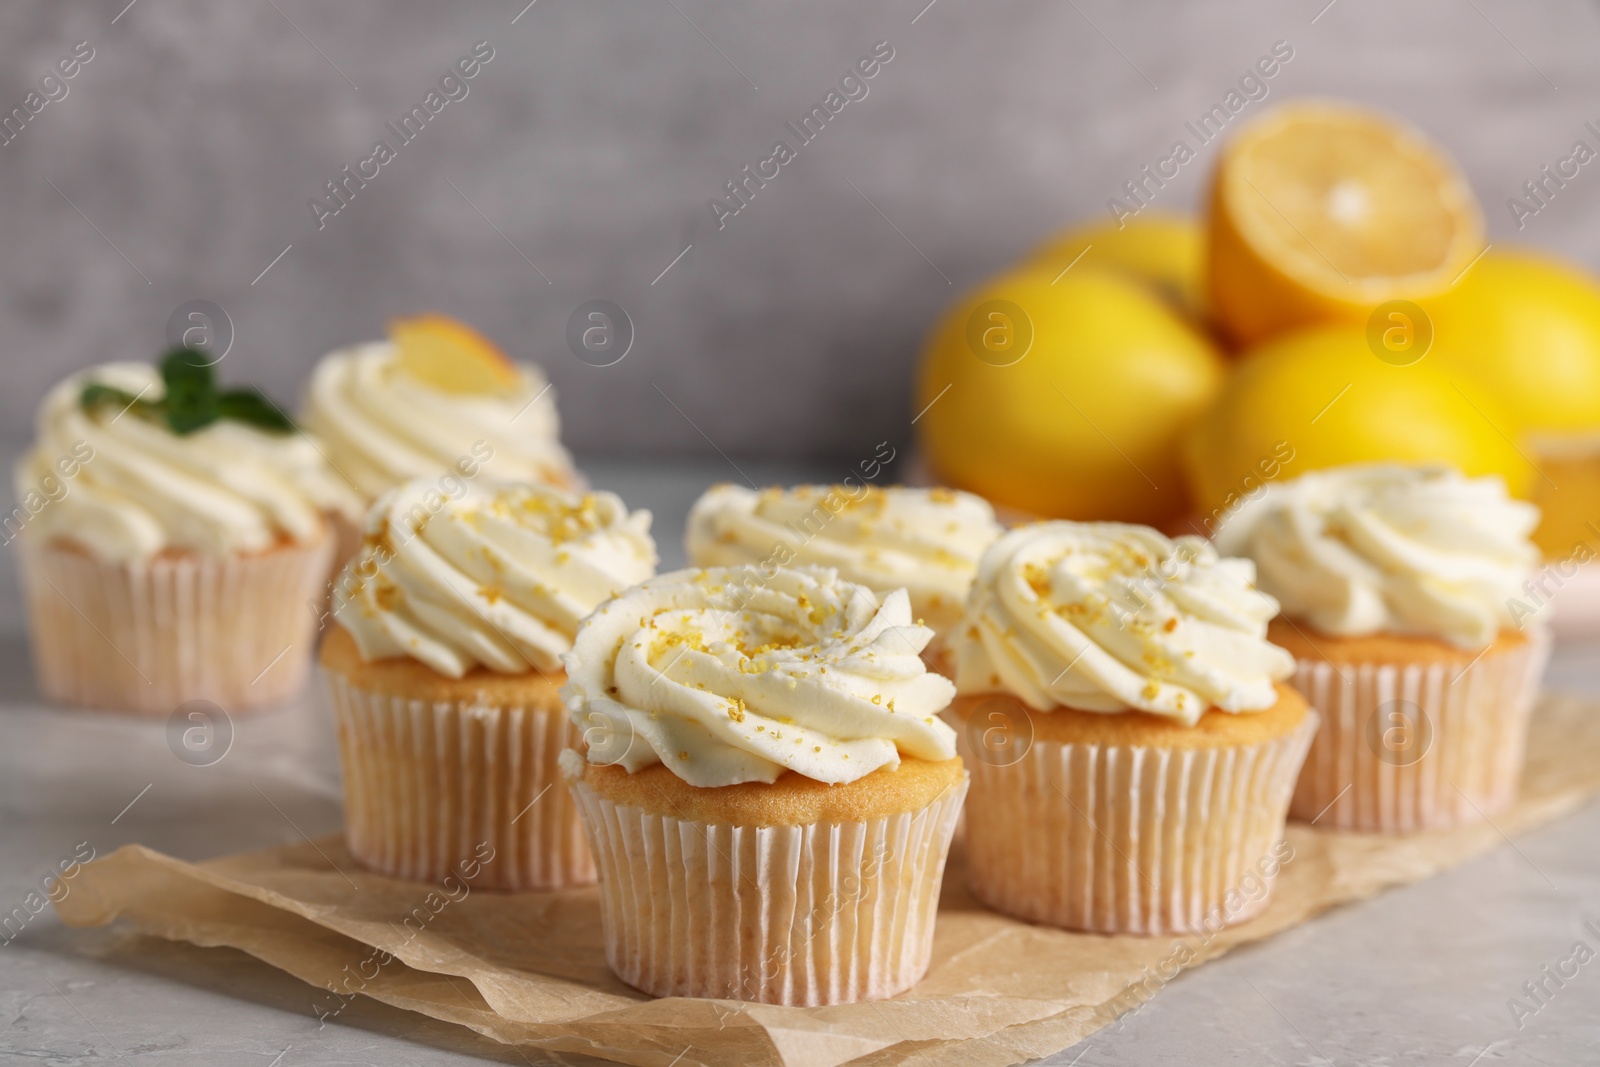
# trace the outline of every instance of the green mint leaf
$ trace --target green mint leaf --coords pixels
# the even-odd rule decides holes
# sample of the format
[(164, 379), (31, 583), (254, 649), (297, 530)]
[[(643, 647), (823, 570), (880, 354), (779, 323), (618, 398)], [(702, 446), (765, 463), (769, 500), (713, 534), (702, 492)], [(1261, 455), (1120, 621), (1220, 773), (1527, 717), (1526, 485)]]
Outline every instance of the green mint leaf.
[(178, 435), (186, 435), (214, 422), (219, 416), (217, 394), (211, 369), (203, 353), (187, 348), (171, 350), (161, 361), (160, 371), (167, 392), (163, 404), (169, 428)]
[(195, 403), (189, 406), (175, 405), (169, 400), (165, 406), (166, 423), (173, 433), (180, 436), (185, 436), (201, 429), (216, 421), (218, 414), (216, 408), (216, 398), (211, 396), (208, 403)]
[(224, 392), (217, 399), (217, 413), (220, 417), (244, 423), (269, 432), (290, 433), (297, 428), (283, 411), (258, 390), (252, 387), (243, 387)]
[(113, 404), (120, 409), (131, 405), (136, 399), (135, 395), (119, 388), (96, 382), (90, 382), (85, 385), (80, 396), (80, 405), (87, 411), (92, 411), (102, 405)]
[(85, 385), (80, 397), (80, 406), (91, 415), (101, 407), (115, 407), (119, 413), (131, 409), (135, 414), (147, 418), (160, 417), (160, 406), (155, 402), (140, 399), (137, 395), (115, 387), (96, 382), (90, 382)]
[(166, 393), (161, 401), (144, 400), (120, 388), (93, 382), (86, 384), (79, 401), (85, 411), (93, 412), (102, 407), (115, 406), (119, 411), (131, 409), (140, 416), (163, 421), (172, 432), (181, 436), (190, 434), (221, 419), (236, 421), (266, 432), (291, 433), (297, 429), (286, 414), (260, 391), (252, 387), (241, 387), (219, 393), (204, 352), (180, 347), (165, 354), (159, 366)]

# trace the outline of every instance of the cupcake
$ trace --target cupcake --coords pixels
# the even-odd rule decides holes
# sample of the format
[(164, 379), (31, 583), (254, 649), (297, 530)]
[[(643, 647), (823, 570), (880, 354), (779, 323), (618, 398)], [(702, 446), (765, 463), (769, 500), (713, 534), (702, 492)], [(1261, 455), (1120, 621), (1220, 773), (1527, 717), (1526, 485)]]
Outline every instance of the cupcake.
[(622, 981), (652, 995), (712, 997), (790, 1005), (825, 1005), (892, 996), (916, 983), (927, 969), (944, 863), (967, 780), (950, 728), (938, 716), (954, 694), (950, 681), (927, 671), (919, 655), (933, 632), (914, 623), (904, 590), (882, 597), (828, 569), (744, 567), (670, 572), (627, 591), (586, 619), (568, 656), (565, 701), (587, 745), (562, 757), (598, 866), (606, 959)]
[(614, 493), (577, 494), (536, 483), (459, 483), (453, 496), (420, 479), (384, 495), (367, 516), (362, 549), (334, 583), (334, 628), (322, 647), (321, 662), (329, 678), (341, 747), (347, 847), (363, 865), (394, 877), (436, 882), (487, 845), (495, 859), (484, 864), (475, 886), (502, 889), (553, 889), (593, 883), (594, 871), (570, 796), (559, 780), (559, 753), (579, 740), (559, 696), (566, 679), (560, 663), (583, 619), (597, 604), (654, 573), (656, 554), (647, 511), (630, 512)]
[(1268, 635), (1297, 659), (1294, 683), (1324, 716), (1296, 788), (1291, 815), (1323, 826), (1389, 832), (1440, 828), (1494, 814), (1513, 802), (1522, 765), (1527, 722), (1548, 651), (1548, 637), (1529, 602), (1531, 574), (1541, 556), (1529, 537), (1539, 519), (1536, 507), (1510, 499), (1498, 478), (1467, 478), (1447, 467), (1378, 464), (1336, 468), (1269, 485), (1225, 519), (1214, 536), (1219, 551), (1255, 560), (1262, 588), (1280, 600), (1284, 613)]
[(301, 688), (308, 668), (316, 618), (306, 605), (318, 594), (333, 552), (329, 516), (359, 513), (356, 500), (310, 441), (262, 394), (246, 387), (219, 391), (203, 355), (180, 348), (160, 365), (110, 363), (74, 374), (50, 390), (37, 414), (37, 441), (14, 470), (20, 506), (6, 522), (6, 539), (17, 538), (38, 683), (44, 695), (58, 702), (162, 715), (193, 699), (209, 700), (230, 711), (276, 702)]
[(981, 553), (1003, 533), (991, 506), (979, 496), (949, 489), (836, 485), (817, 485), (757, 491), (725, 484), (712, 487), (697, 500), (688, 519), (686, 546), (690, 562), (697, 567), (759, 564), (769, 568), (797, 563), (834, 567), (843, 578), (885, 594), (902, 587), (908, 592), (914, 618), (936, 631), (928, 652), (929, 663), (940, 664), (944, 635), (958, 623)]
[(1317, 719), (1294, 689), (1277, 682), (1293, 673), (1293, 659), (1264, 636), (1277, 603), (1254, 588), (1250, 562), (1223, 558), (1202, 538), (1168, 539), (1150, 527), (1056, 521), (1012, 529), (985, 553), (955, 640), (959, 696), (952, 708), (973, 782), (966, 813), (971, 890), (990, 907), (1031, 921), (1097, 933), (1174, 934), (1214, 930), (1250, 917), (1264, 906), (1278, 867), (1277, 852), (1293, 785)]
[[(469, 469), (500, 481), (533, 481), (571, 489), (580, 485), (571, 458), (559, 442), (559, 423), (552, 389), (537, 366), (510, 362), (493, 343), (466, 325), (439, 314), (392, 321), (389, 340), (358, 345), (327, 354), (315, 367), (308, 389), (303, 420), (325, 443), (330, 462), (355, 485), (367, 505), (401, 483), (418, 478), (436, 479)], [(345, 531), (344, 545), (353, 552), (358, 535), (354, 526)]]

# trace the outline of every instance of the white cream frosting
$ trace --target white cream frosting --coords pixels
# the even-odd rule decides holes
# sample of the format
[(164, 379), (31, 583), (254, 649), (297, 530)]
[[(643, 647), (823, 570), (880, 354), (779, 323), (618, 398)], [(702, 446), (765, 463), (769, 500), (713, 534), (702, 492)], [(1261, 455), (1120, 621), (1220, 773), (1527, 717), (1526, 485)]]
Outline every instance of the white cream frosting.
[(100, 365), (74, 374), (51, 389), (36, 414), (37, 441), (14, 470), (19, 497), (36, 491), (66, 470), (62, 457), (91, 455), (64, 484), (64, 492), (32, 517), (28, 528), (38, 536), (71, 540), (107, 562), (143, 560), (167, 549), (217, 555), (267, 550), (284, 540), (310, 544), (326, 536), (326, 514), (360, 515), (354, 491), (328, 466), (316, 443), (301, 433), (274, 433), (225, 418), (181, 437), (164, 424), (109, 404), (85, 412), (80, 399), (86, 383), (99, 382), (155, 402), (164, 396), (164, 384), (155, 366), (129, 362)]
[(384, 496), (369, 512), (363, 546), (334, 583), (334, 617), (354, 638), (365, 660), (410, 656), (448, 677), (459, 678), (479, 665), (499, 673), (556, 672), (583, 620), (598, 604), (653, 574), (657, 560), (648, 511), (629, 512), (619, 497), (607, 492), (575, 493), (536, 483), (483, 483), (466, 486), (453, 498), (425, 478), (406, 484)]
[(927, 671), (919, 655), (934, 633), (912, 621), (907, 595), (900, 589), (882, 598), (863, 585), (845, 581), (834, 570), (805, 566), (778, 569), (767, 578), (756, 566), (675, 571), (636, 586), (598, 609), (584, 624), (565, 662), (570, 681), (562, 692), (574, 721), (584, 733), (590, 763), (621, 766), (630, 772), (661, 762), (691, 785), (703, 787), (774, 781), (787, 769), (824, 783), (848, 783), (882, 767), (897, 768), (902, 756), (948, 761), (955, 756), (954, 731), (938, 716), (955, 694), (951, 682)]
[(1290, 481), (1274, 482), (1223, 520), (1214, 537), (1220, 552), (1248, 556), (1256, 562), (1262, 587), (1279, 599), (1286, 615), (1303, 620), (1327, 634), (1347, 636), (1385, 632), (1430, 636), (1467, 648), (1481, 648), (1492, 642), (1501, 629), (1515, 626), (1511, 605), (1540, 561), (1540, 553), (1529, 538), (1539, 519), (1537, 507), (1510, 498), (1499, 478), (1469, 478), (1448, 467), (1369, 464), (1312, 472)]
[(845, 579), (863, 584), (882, 594), (903, 587), (910, 596), (913, 613), (937, 631), (945, 631), (958, 621), (981, 554), (1003, 532), (989, 504), (975, 495), (947, 489), (822, 485), (754, 490), (725, 483), (711, 488), (693, 505), (687, 525), (686, 546), (690, 562), (698, 567), (770, 562), (777, 565), (795, 562), (834, 567)]
[(521, 383), (510, 395), (481, 396), (446, 393), (400, 370), (396, 348), (389, 341), (361, 344), (330, 353), (316, 365), (308, 389), (304, 421), (325, 442), (330, 462), (356, 485), (369, 501), (412, 478), (438, 477), (484, 442), (494, 451), (483, 467), (490, 477), (505, 481), (535, 481), (570, 487), (577, 484), (571, 457), (560, 443), (554, 393), (540, 370), (531, 364), (515, 364)]
[(1265, 640), (1266, 626), (1279, 609), (1274, 599), (1254, 588), (1254, 566), (1247, 560), (1221, 558), (1209, 542), (1195, 536), (1170, 539), (1147, 526), (1056, 521), (1027, 525), (1008, 532), (985, 553), (955, 642), (958, 689), (965, 694), (1007, 690), (1038, 711), (1062, 707), (1098, 712), (1146, 711), (1193, 725), (1211, 707), (1234, 713), (1264, 710), (1278, 702), (1274, 683), (1293, 673), (1293, 657)]

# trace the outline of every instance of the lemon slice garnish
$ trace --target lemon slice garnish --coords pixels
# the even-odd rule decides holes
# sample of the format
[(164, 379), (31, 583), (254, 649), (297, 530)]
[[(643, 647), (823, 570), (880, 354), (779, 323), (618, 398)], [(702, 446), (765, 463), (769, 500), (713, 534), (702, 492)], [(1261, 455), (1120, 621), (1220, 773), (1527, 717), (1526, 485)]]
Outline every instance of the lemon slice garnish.
[(389, 325), (389, 336), (398, 349), (397, 365), (407, 374), (441, 391), (467, 395), (504, 395), (515, 391), (521, 381), (517, 368), (494, 343), (472, 328), (450, 317), (437, 314), (425, 314), (392, 320)]

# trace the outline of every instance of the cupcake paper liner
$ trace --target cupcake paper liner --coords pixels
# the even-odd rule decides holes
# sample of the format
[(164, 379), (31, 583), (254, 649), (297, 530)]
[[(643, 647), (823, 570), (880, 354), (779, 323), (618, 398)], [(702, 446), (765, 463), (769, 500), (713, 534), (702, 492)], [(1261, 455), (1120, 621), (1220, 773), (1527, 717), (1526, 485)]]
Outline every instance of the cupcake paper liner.
[(1293, 796), (1290, 816), (1325, 827), (1373, 832), (1403, 832), (1450, 827), (1464, 821), (1493, 816), (1513, 802), (1522, 768), (1528, 720), (1549, 650), (1548, 634), (1536, 630), (1520, 645), (1488, 653), (1464, 668), (1450, 663), (1341, 665), (1300, 659), (1292, 683), (1322, 715), (1322, 724), (1313, 741)]
[(999, 767), (963, 750), (972, 778), (972, 794), (966, 810), (966, 844), (970, 886), (975, 896), (997, 910), (1034, 922), (1097, 933), (1158, 935), (1210, 931), (1248, 919), (1264, 907), (1279, 865), (1271, 854), (1281, 838), (1295, 778), (1317, 723), (1315, 712), (1291, 733), (1259, 744), (1212, 748), (1170, 748), (1054, 742), (1036, 738), (1017, 762)]
[(786, 1005), (817, 1006), (891, 997), (915, 985), (928, 968), (941, 883), (953, 826), (967, 788), (965, 780), (919, 811), (842, 824), (757, 827), (707, 824), (615, 805), (579, 779), (572, 782), (599, 869), (605, 947), (610, 968), (626, 983), (651, 995), (723, 998)]
[(310, 546), (286, 545), (264, 553), (215, 557), (183, 555), (133, 562), (105, 563), (86, 553), (24, 536), (19, 542), (36, 677), (46, 698), (64, 703), (167, 716), (188, 700), (207, 699), (230, 711), (277, 702), (304, 686), (317, 623), (311, 606), (321, 594), (333, 548), (330, 537)]
[(520, 890), (564, 888), (594, 883), (595, 873), (576, 810), (557, 766), (561, 751), (579, 741), (578, 731), (555, 699), (547, 706), (495, 706), (445, 701), (423, 701), (365, 691), (334, 672), (328, 673), (338, 729), (344, 784), (346, 840), (351, 853), (364, 865), (392, 877), (438, 883), (487, 843), (495, 856), (471, 882), (475, 888)]

